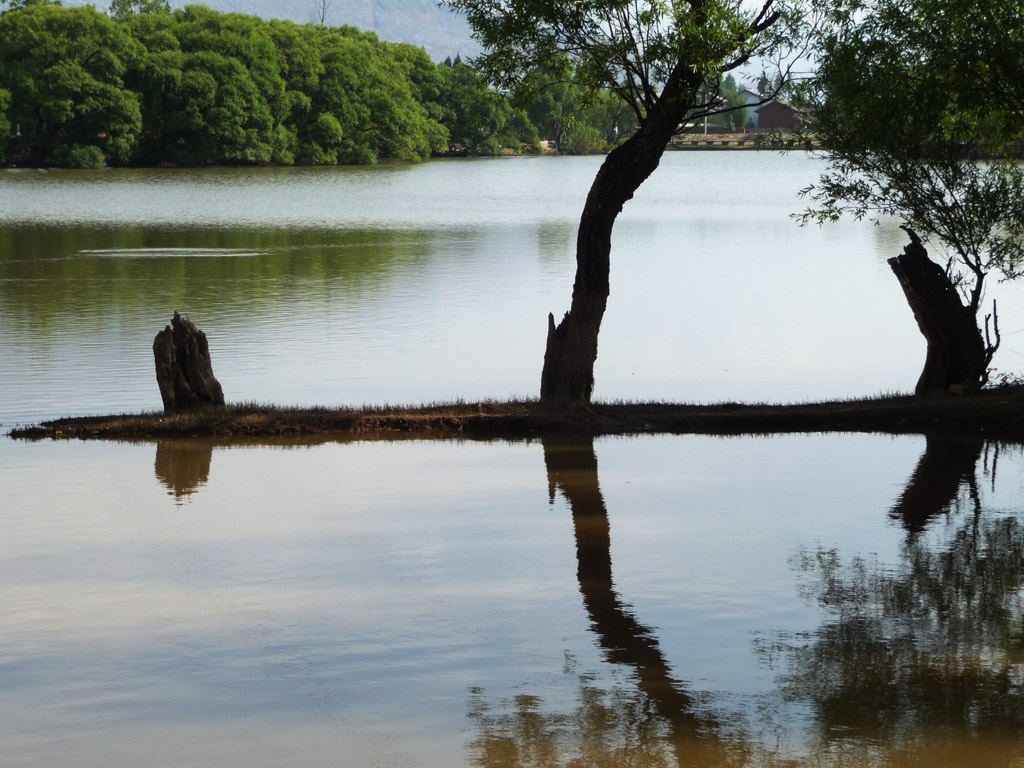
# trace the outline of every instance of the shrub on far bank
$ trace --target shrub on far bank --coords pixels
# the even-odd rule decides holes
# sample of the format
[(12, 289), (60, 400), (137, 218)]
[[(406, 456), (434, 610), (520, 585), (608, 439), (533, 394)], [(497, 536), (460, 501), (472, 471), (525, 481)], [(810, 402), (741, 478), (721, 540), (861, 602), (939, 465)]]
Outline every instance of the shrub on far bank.
[(55, 148), (53, 156), (54, 163), (59, 166), (74, 169), (96, 169), (105, 168), (107, 164), (104, 155), (98, 146), (90, 145), (74, 144), (76, 145), (61, 145)]

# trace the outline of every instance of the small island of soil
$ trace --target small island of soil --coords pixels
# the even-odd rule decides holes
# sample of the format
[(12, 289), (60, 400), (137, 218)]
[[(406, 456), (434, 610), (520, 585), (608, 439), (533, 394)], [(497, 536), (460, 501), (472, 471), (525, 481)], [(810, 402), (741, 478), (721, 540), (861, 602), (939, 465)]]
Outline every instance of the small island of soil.
[(764, 434), (794, 432), (956, 433), (1024, 443), (1024, 386), (1007, 386), (962, 395), (904, 396), (786, 405), (724, 403), (709, 405), (661, 403), (604, 403), (558, 408), (531, 401), (453, 403), (413, 407), (343, 408), (285, 408), (253, 404), (213, 406), (176, 414), (150, 413), (64, 418), (12, 430), (10, 436), (25, 439), (162, 439), (180, 437), (255, 438), (411, 435), (426, 437), (528, 438), (567, 433), (599, 435), (656, 433), (677, 434)]

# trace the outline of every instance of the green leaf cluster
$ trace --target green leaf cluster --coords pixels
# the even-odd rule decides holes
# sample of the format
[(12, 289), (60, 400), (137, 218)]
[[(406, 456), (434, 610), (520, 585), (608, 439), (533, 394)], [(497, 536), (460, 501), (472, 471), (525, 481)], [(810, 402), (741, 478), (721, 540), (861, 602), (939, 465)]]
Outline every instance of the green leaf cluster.
[(171, 9), (168, 0), (110, 0), (109, 15), (114, 19), (120, 21), (125, 20), (133, 14), (162, 13), (169, 13)]
[(469, 152), (501, 152), (505, 146), (540, 148), (536, 128), (469, 67), (435, 65), (421, 48), (385, 42), (351, 27), (331, 28), (215, 11), (197, 4), (172, 12), (164, 0), (116, 0), (110, 18), (89, 6), (73, 8), (24, 0), (0, 14), (0, 133), (6, 140), (0, 148), (0, 161), (22, 165), (92, 167), (105, 165), (306, 164), (372, 163), (386, 158), (416, 161), (450, 150), (456, 141)]
[(540, 134), (524, 110), (514, 108), (505, 96), (487, 87), (486, 80), (474, 69), (458, 60), (440, 67), (441, 81), (439, 105), (443, 111), (441, 120), (452, 127), (449, 143), (449, 152), (457, 153), (493, 155), (501, 154), (506, 146), (517, 147), (532, 152), (541, 152)]
[(514, 93), (521, 102), (529, 102), (550, 81), (575, 83), (590, 92), (607, 91), (619, 98), (632, 112), (638, 126), (667, 107), (674, 112), (676, 103), (688, 105), (696, 100), (689, 83), (703, 84), (713, 96), (696, 110), (702, 116), (730, 109), (720, 91), (722, 76), (755, 58), (782, 56), (805, 36), (807, 20), (799, 0), (770, 0), (750, 5), (736, 0), (480, 0), (445, 0), (446, 4), (464, 13), (486, 53), (476, 62), (487, 79)]
[(542, 138), (548, 140), (557, 151), (568, 154), (589, 154), (609, 151), (635, 132), (637, 125), (636, 116), (623, 101), (606, 89), (595, 90), (587, 87), (576, 78), (562, 80), (550, 73), (538, 73), (536, 77), (536, 92), (526, 104), (526, 114), (538, 129)]
[(131, 66), (143, 53), (142, 47), (113, 22), (90, 7), (68, 8), (38, 3), (20, 10), (7, 12), (0, 16), (0, 87), (11, 95), (6, 119), (14, 126), (15, 138), (8, 139), (7, 158), (42, 164), (57, 159), (90, 167), (95, 165), (96, 153), (82, 148), (91, 146), (116, 163), (127, 163), (140, 137), (142, 125), (139, 96), (126, 87), (125, 80)]
[(807, 191), (815, 206), (802, 214), (802, 220), (829, 221), (849, 212), (857, 217), (878, 213), (901, 218), (922, 234), (935, 236), (951, 251), (950, 273), (961, 278), (972, 309), (978, 309), (984, 275), (994, 267), (1010, 278), (1019, 274), (1024, 256), (1024, 173), (1014, 157), (1024, 139), (1024, 16), (1015, 3), (990, 0), (831, 0), (829, 23), (821, 34), (819, 69), (810, 95), (816, 114), (813, 132), (831, 161), (830, 171)]

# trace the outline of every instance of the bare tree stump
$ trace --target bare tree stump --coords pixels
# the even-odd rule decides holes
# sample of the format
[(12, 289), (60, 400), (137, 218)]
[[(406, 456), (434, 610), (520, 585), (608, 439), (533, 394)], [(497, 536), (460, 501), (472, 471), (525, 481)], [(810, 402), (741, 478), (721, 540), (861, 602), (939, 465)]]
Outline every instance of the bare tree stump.
[(917, 395), (938, 391), (945, 392), (953, 385), (965, 385), (973, 390), (979, 387), (987, 380), (987, 365), (991, 358), (977, 323), (975, 312), (962, 303), (956, 287), (942, 268), (930, 259), (919, 238), (908, 229), (912, 241), (904, 249), (904, 253), (887, 261), (898, 279), (921, 332), (927, 342), (926, 362), (915, 389)]
[(163, 402), (165, 412), (183, 411), (209, 405), (223, 405), (225, 401), (221, 385), (213, 374), (207, 339), (205, 335), (188, 319), (174, 312), (172, 324), (156, 335), (153, 345), (157, 381)]

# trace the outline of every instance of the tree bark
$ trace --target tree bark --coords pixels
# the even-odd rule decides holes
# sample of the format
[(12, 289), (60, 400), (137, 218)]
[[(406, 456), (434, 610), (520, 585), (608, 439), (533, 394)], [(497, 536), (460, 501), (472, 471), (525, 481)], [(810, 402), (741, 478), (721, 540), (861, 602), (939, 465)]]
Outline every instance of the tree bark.
[(208, 405), (223, 405), (225, 401), (221, 385), (213, 374), (207, 339), (205, 335), (188, 319), (175, 312), (172, 320), (172, 324), (156, 335), (153, 345), (157, 381), (166, 413), (192, 409)]
[(899, 281), (919, 327), (927, 342), (927, 351), (925, 364), (915, 389), (917, 395), (947, 390), (954, 385), (964, 385), (970, 388), (980, 387), (987, 379), (987, 367), (991, 357), (977, 324), (975, 312), (963, 304), (956, 287), (942, 268), (929, 259), (926, 250), (915, 235), (911, 234), (912, 242), (904, 248), (904, 253), (887, 261)]
[(635, 134), (606, 157), (590, 189), (579, 224), (576, 251), (577, 268), (570, 309), (556, 326), (553, 313), (548, 315), (548, 330), (539, 398), (548, 403), (589, 403), (594, 385), (594, 369), (598, 348), (598, 336), (609, 293), (610, 258), (612, 229), (618, 215), (640, 186), (657, 168), (667, 145), (685, 117), (700, 83), (700, 76), (680, 64), (670, 76), (658, 102), (658, 109), (649, 113)]

